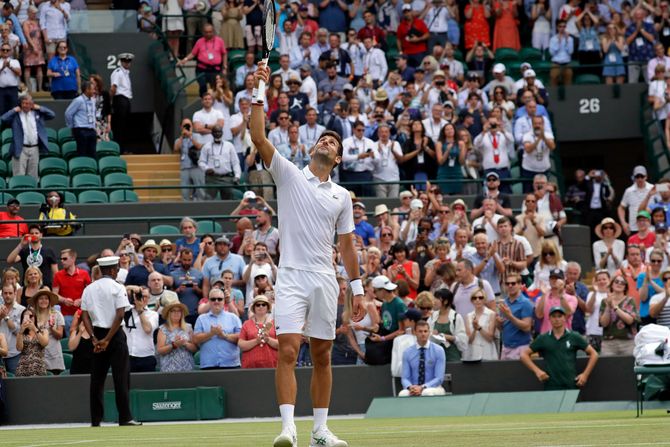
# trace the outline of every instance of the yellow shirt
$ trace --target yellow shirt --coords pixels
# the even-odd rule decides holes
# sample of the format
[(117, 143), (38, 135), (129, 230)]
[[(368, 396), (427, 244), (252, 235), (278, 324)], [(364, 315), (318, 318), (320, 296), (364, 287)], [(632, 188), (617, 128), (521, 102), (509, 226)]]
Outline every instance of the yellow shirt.
[[(71, 221), (76, 219), (76, 215), (63, 208), (51, 208), (47, 215), (40, 213), (39, 220), (47, 221), (51, 220), (56, 221), (63, 221), (67, 219)], [(54, 228), (45, 228), (44, 231), (46, 235), (50, 235), (65, 236), (74, 233), (74, 228), (70, 225), (59, 225), (54, 222)]]

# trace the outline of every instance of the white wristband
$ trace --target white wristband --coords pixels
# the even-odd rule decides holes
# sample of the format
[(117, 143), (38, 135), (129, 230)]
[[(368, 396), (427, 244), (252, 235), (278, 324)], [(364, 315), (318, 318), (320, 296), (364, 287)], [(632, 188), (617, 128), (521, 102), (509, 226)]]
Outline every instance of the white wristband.
[(363, 285), (361, 279), (359, 279), (361, 278), (350, 281), (350, 285), (354, 296), (361, 295), (365, 294), (364, 293)]

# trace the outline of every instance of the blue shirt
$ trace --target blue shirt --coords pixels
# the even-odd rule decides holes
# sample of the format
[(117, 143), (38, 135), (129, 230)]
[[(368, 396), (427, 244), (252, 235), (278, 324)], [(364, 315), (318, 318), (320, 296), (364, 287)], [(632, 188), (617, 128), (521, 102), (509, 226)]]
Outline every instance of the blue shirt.
[[(433, 343), (427, 342), (425, 349), (425, 378), (424, 385), (428, 388), (434, 388), (440, 386), (443, 382), (446, 369), (446, 359), (444, 349), (440, 346)], [(420, 358), (419, 346), (415, 344), (406, 349), (403, 354), (402, 363), (402, 372), (401, 383), (405, 389), (412, 385), (418, 385), (419, 371), (419, 356)]]
[[(233, 367), (240, 366), (240, 352), (236, 343), (233, 343), (216, 336), (200, 345), (200, 368), (217, 367)], [(229, 312), (223, 311), (215, 316), (211, 311), (199, 316), (195, 324), (194, 333), (208, 333), (213, 325), (219, 325), (225, 334), (235, 334), (240, 332), (241, 328), (241, 321), (237, 316)]]
[[(143, 264), (132, 267), (129, 271), (124, 285), (148, 286), (148, 277), (150, 273)], [(157, 261), (153, 261), (153, 267), (155, 271), (162, 274), (162, 275), (169, 276), (170, 274), (167, 268), (161, 263)]]
[(366, 221), (362, 220), (355, 225), (354, 233), (362, 238), (365, 246), (369, 246), (369, 240), (376, 238), (375, 232), (373, 226)]
[[(490, 258), (486, 265), (482, 270), (478, 276), (480, 279), (488, 281), (495, 295), (501, 293), (500, 286), (500, 281), (494, 258)], [(475, 252), (471, 254), (465, 254), (465, 258), (471, 261), (474, 266), (478, 266), (485, 258), (481, 256), (476, 252)]]
[(187, 243), (185, 237), (180, 237), (175, 242), (177, 252), (184, 248), (189, 248), (193, 253), (193, 259), (195, 260), (199, 254), (201, 238), (197, 237), (193, 243)]
[(77, 91), (78, 88), (77, 83), (76, 72), (79, 68), (78, 64), (75, 58), (71, 56), (66, 56), (64, 60), (57, 56), (53, 56), (48, 63), (48, 69), (60, 75), (60, 76), (51, 78), (51, 92), (66, 91)]
[[(531, 337), (530, 331), (526, 332), (523, 331), (516, 326), (509, 320), (505, 318), (503, 325), (502, 338), (504, 346), (510, 348), (516, 348), (530, 343)], [(522, 319), (531, 317), (532, 319), (534, 307), (530, 300), (520, 294), (513, 302), (509, 300), (509, 297), (505, 298), (504, 302), (509, 308), (515, 318)]]
[[(639, 313), (640, 317), (649, 317), (649, 305), (651, 297), (657, 293), (653, 287), (650, 284), (648, 287), (648, 297), (647, 301), (640, 300), (640, 308)], [(637, 281), (637, 287), (640, 292), (643, 284), (646, 277), (646, 272), (638, 274)], [(665, 288), (661, 276), (663, 275), (658, 275), (660, 276), (652, 280), (656, 284), (662, 288)]]
[(558, 64), (566, 64), (570, 62), (572, 54), (574, 50), (574, 41), (572, 36), (562, 36), (559, 42), (559, 35), (557, 34), (550, 39), (549, 45), (549, 49), (551, 56), (551, 61)]
[[(583, 335), (586, 333), (585, 316), (583, 310), (578, 307), (572, 316), (572, 330), (579, 333)], [(589, 294), (589, 290), (587, 286), (581, 282), (577, 282), (575, 285), (575, 295), (585, 301)]]
[(341, 9), (337, 1), (331, 1), (327, 6), (319, 11), (319, 24), (321, 28), (325, 28), (330, 32), (337, 32), (342, 33), (346, 31), (347, 25), (346, 13)]
[[(651, 42), (644, 37), (642, 33), (638, 33), (635, 38), (628, 47), (629, 49), (629, 61), (643, 62), (645, 63), (654, 57), (653, 41)], [(657, 36), (655, 30), (652, 24), (644, 22), (642, 24), (642, 29), (653, 36)], [(625, 34), (626, 39), (636, 32), (636, 24), (633, 23), (627, 27)]]
[[(171, 272), (171, 276), (174, 278), (174, 288), (176, 289), (180, 287), (183, 283), (196, 285), (196, 286), (201, 287), (203, 277), (201, 272), (195, 268), (191, 268), (187, 271), (184, 271), (181, 267)], [(200, 297), (193, 289), (193, 287), (186, 287), (183, 292), (177, 292), (180, 301), (187, 306), (190, 314), (193, 315), (197, 315), (198, 304)]]
[(96, 109), (95, 100), (93, 97), (89, 98), (82, 94), (73, 100), (65, 111), (65, 120), (68, 127), (73, 128), (84, 128), (95, 129), (96, 117)]
[(233, 273), (235, 281), (241, 279), (246, 265), (242, 257), (239, 255), (233, 253), (229, 253), (225, 259), (221, 259), (218, 255), (208, 259), (203, 266), (202, 271), (203, 278), (208, 278), (210, 285), (220, 278), (223, 271), (226, 270), (231, 270)]

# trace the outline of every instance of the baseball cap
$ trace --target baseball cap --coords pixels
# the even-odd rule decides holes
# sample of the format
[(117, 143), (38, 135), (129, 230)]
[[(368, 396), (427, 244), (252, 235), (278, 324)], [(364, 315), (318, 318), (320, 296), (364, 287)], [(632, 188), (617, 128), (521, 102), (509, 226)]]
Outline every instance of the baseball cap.
[(301, 4), (298, 9), (300, 12), (307, 11), (308, 11), (308, 9), (307, 5)]
[(353, 91), (353, 85), (350, 83), (345, 83), (342, 89), (344, 91), (346, 90)]
[(229, 245), (230, 245), (230, 240), (225, 236), (220, 236), (215, 240), (215, 244), (223, 243)]
[(528, 62), (523, 62), (522, 64), (521, 62), (520, 69), (528, 68), (532, 68), (532, 65)]
[(365, 204), (359, 201), (353, 203), (352, 207), (359, 207), (363, 209), (367, 209), (366, 208)]
[(636, 217), (639, 219), (640, 218), (645, 218), (651, 220), (651, 216), (649, 212), (645, 210), (642, 210), (638, 212)]
[(503, 73), (506, 71), (506, 67), (502, 63), (498, 63), (494, 65), (493, 69), (493, 73)]
[(413, 199), (410, 203), (410, 209), (413, 210), (419, 209), (423, 209), (423, 202), (419, 199)]
[(473, 235), (475, 235), (481, 233), (486, 233), (486, 229), (485, 226), (480, 224), (481, 225), (478, 225), (474, 226), (473, 231)]
[(646, 177), (647, 175), (647, 171), (646, 167), (639, 165), (634, 168), (632, 176), (633, 178), (638, 175), (642, 175)]
[(500, 179), (498, 172), (492, 171), (486, 174), (486, 176), (487, 180), (490, 177), (495, 177), (496, 179)]
[(560, 306), (555, 306), (550, 309), (549, 315), (553, 314), (555, 312), (559, 312), (563, 314), (564, 315), (566, 315), (566, 311)]
[(404, 318), (417, 322), (421, 320), (423, 316), (421, 311), (415, 308), (408, 308), (406, 312), (403, 314)]
[(257, 197), (254, 191), (248, 190), (250, 191), (246, 191), (243, 195), (243, 199), (248, 200), (253, 200), (257, 198)]
[(524, 72), (524, 78), (535, 77), (536, 77), (536, 74), (534, 70), (530, 68)]
[(479, 80), (479, 74), (473, 71), (469, 71), (471, 72), (468, 72), (467, 77), (468, 80)]
[(443, 104), (444, 107), (451, 107), (449, 108), (453, 109), (455, 108), (453, 102), (451, 101), (445, 101)]
[(552, 277), (560, 279), (564, 279), (564, 271), (559, 268), (553, 268), (555, 269), (551, 269), (549, 275), (550, 279)]
[(300, 70), (305, 71), (311, 71), (312, 69), (312, 68), (309, 64), (305, 63), (300, 66)]
[(389, 278), (384, 275), (380, 275), (375, 277), (372, 281), (372, 287), (375, 289), (384, 289), (390, 291), (395, 290), (398, 286), (392, 282), (391, 282)]
[(409, 4), (404, 4), (402, 7), (402, 11), (410, 11), (412, 10), (412, 6)]

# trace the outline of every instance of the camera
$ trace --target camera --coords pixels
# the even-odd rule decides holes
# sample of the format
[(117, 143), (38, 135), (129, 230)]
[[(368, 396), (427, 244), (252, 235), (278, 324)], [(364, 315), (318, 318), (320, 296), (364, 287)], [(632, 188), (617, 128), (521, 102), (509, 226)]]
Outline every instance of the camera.
[(435, 81), (435, 84), (440, 87), (444, 86), (446, 82), (444, 81)]
[(186, 124), (182, 127), (186, 130), (190, 131), (191, 129), (191, 124)]
[(492, 128), (490, 129), (497, 129), (498, 125), (497, 123), (492, 123), (490, 127)]
[(373, 150), (370, 148), (369, 147), (366, 151), (366, 153), (371, 153)]
[(132, 290), (128, 295), (129, 302), (131, 306), (134, 306), (136, 301), (141, 301), (143, 298), (142, 290), (138, 290)]
[(185, 287), (187, 287), (192, 288), (194, 285), (192, 281), (187, 281), (189, 282), (184, 282), (181, 284)]

